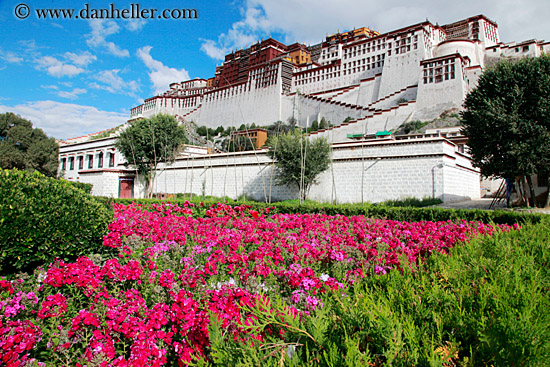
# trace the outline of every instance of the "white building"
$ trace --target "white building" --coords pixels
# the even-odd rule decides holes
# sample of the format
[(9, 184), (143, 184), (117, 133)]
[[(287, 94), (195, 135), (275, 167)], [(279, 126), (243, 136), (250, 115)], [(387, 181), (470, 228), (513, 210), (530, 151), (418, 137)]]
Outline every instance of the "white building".
[[(331, 175), (346, 162), (352, 162), (342, 181), (324, 174), (319, 185), (312, 189), (312, 196), (322, 201), (378, 201), (409, 196), (437, 196), (446, 200), (479, 197), (479, 173), (472, 168), (461, 144), (457, 145), (439, 134), (436, 140), (425, 136), (414, 143), (404, 143), (399, 140), (383, 141), (384, 147), (378, 155), (383, 172), (372, 169), (369, 173), (369, 194), (366, 194), (364, 166), (382, 142), (351, 141), (350, 137), (363, 137), (381, 131), (392, 130), (411, 120), (432, 120), (446, 111), (460, 109), (467, 93), (476, 86), (478, 78), (484, 68), (500, 59), (539, 55), (550, 50), (550, 44), (533, 40), (520, 43), (501, 43), (497, 23), (480, 15), (442, 26), (427, 21), (382, 34), (365, 28), (330, 35), (320, 44), (309, 46), (296, 43), (288, 46), (272, 39), (259, 42), (249, 48), (226, 55), (224, 64), (217, 67), (214, 77), (173, 83), (165, 94), (146, 99), (143, 104), (131, 109), (130, 121), (163, 113), (174, 115), (181, 121), (190, 121), (211, 127), (247, 124), (265, 125), (294, 118), (304, 127), (323, 117), (335, 126), (310, 134), (328, 138), (334, 145)], [(228, 185), (235, 187), (234, 197), (244, 194), (267, 198), (267, 194), (250, 194), (271, 163), (265, 154), (258, 152), (251, 153), (209, 155), (202, 158), (205, 162), (226, 162), (215, 165), (204, 163), (199, 174), (195, 156), (183, 157), (172, 166), (163, 168), (159, 182), (164, 178), (165, 185), (156, 187), (157, 192), (186, 192), (203, 193), (210, 182), (212, 193), (224, 194)], [(81, 139), (61, 146), (60, 159), (66, 179), (94, 183), (94, 194), (110, 196), (142, 196), (143, 186), (130, 170), (124, 168), (122, 159), (113, 146), (113, 138), (92, 141)], [(361, 171), (361, 200), (357, 196), (357, 190), (350, 189), (351, 194), (335, 198), (334, 191), (346, 192), (349, 182), (358, 183), (348, 175)], [(278, 190), (277, 199), (291, 197), (296, 194)], [(241, 186), (236, 180), (242, 165)], [(355, 143), (360, 145), (362, 153), (358, 157)], [(440, 167), (442, 177), (437, 176), (435, 167)], [(250, 167), (263, 167), (261, 174)], [(414, 172), (423, 172), (416, 182)], [(199, 175), (204, 182), (198, 183), (194, 175)], [(228, 173), (233, 174), (232, 185), (228, 180)], [(413, 173), (408, 170), (409, 165), (416, 167)], [(477, 186), (472, 190), (473, 176)], [(379, 177), (392, 177), (387, 182)], [(388, 166), (388, 156), (394, 163)], [(213, 189), (222, 185), (224, 190)]]

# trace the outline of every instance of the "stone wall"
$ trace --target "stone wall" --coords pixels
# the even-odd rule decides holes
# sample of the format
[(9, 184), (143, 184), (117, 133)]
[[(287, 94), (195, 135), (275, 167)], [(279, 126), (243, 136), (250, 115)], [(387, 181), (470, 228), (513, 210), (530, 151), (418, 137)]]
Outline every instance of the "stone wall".
[[(412, 141), (389, 141), (335, 144), (332, 151), (333, 162), (329, 169), (320, 176), (317, 184), (312, 187), (309, 195), (311, 199), (322, 202), (374, 202), (411, 197), (436, 197), (446, 201), (453, 201), (479, 197), (480, 186), (479, 175), (472, 167), (467, 158), (456, 151), (454, 144), (442, 138), (431, 138)], [(274, 184), (274, 164), (263, 151), (229, 154), (220, 154), (196, 158), (181, 158), (172, 165), (164, 168), (159, 172), (154, 189), (155, 192), (174, 193), (191, 193), (198, 195), (227, 196), (235, 199), (243, 196), (262, 201), (273, 201), (298, 198), (298, 191), (296, 187), (282, 187)]]

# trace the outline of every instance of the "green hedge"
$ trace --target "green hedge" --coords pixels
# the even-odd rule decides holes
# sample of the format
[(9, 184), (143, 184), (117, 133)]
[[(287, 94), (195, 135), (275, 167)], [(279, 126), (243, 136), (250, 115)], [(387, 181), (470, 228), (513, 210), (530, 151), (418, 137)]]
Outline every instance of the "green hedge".
[(74, 181), (62, 180), (77, 188), (82, 190), (88, 194), (91, 194), (91, 192), (93, 188), (93, 184), (86, 183)]
[(36, 266), (53, 261), (58, 257), (65, 259), (71, 259), (84, 254), (96, 253), (102, 250), (102, 237), (107, 233), (107, 226), (112, 217), (111, 212), (89, 195), (65, 181), (48, 178), (37, 172), (33, 173), (15, 170), (0, 170), (0, 274), (12, 274), (18, 271), (32, 271)]
[[(329, 215), (342, 215), (349, 216), (356, 215), (402, 221), (456, 221), (460, 220), (479, 221), (486, 223), (508, 224), (523, 223), (538, 223), (546, 218), (546, 215), (502, 210), (481, 210), (451, 209), (435, 207), (426, 207), (422, 208), (412, 207), (398, 207), (369, 204), (340, 204), (336, 205), (310, 202), (300, 204), (295, 202), (279, 202), (270, 204), (258, 202), (239, 202), (227, 199), (226, 203), (230, 205), (249, 205), (254, 210), (260, 211), (271, 207), (271, 213), (297, 213), (301, 214), (312, 213), (321, 213)], [(127, 205), (133, 202), (146, 205), (157, 204), (168, 202), (176, 204), (181, 204), (186, 201), (180, 199), (172, 200), (148, 199), (124, 199), (97, 197), (106, 207), (110, 207), (113, 202)], [(196, 204), (202, 202), (207, 206), (215, 204), (219, 201), (201, 201), (201, 197), (196, 197), (191, 201)]]

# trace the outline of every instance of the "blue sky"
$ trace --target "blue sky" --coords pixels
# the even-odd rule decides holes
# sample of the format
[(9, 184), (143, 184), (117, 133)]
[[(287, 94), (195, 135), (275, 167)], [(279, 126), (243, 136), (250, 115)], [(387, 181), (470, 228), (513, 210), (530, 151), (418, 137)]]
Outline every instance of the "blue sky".
[[(318, 43), (328, 34), (366, 25), (383, 33), (427, 19), (435, 23), (444, 24), (482, 13), (498, 23), (502, 42), (542, 39), (550, 40), (550, 23), (546, 19), (550, 11), (550, 0), (453, 1), (429, 0), (406, 1), (400, 0), (353, 0), (349, 1), (307, 0), (243, 0), (230, 2), (216, 1), (167, 1), (162, 3), (145, 1), (88, 1), (89, 9), (109, 8), (112, 3), (118, 10), (129, 9), (131, 3), (139, 4), (142, 9), (197, 9), (199, 19), (135, 19), (129, 20), (39, 19), (35, 10), (50, 8), (82, 10), (86, 2), (58, 1), (0, 0), (0, 113), (10, 111), (29, 119), (49, 135), (61, 139), (79, 136), (119, 125), (128, 119), (130, 109), (147, 98), (167, 90), (169, 82), (211, 77), (225, 54), (270, 36), (286, 43), (298, 41), (308, 44)], [(30, 15), (22, 21), (14, 15), (18, 4), (29, 4)]]

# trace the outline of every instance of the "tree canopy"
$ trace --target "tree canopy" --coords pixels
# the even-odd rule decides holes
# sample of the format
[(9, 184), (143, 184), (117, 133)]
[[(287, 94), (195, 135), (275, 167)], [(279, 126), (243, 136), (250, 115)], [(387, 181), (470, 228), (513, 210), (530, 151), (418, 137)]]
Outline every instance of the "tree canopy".
[(181, 145), (187, 142), (185, 132), (185, 128), (178, 123), (173, 116), (160, 114), (147, 119), (140, 119), (133, 122), (124, 130), (120, 134), (117, 138), (115, 145), (119, 151), (126, 157), (127, 165), (134, 167), (139, 175), (143, 176), (147, 185), (146, 196), (151, 196), (154, 181), (158, 164), (162, 162), (167, 163), (173, 162)]
[(479, 79), (478, 85), (466, 98), (462, 114), (463, 132), (467, 137), (474, 166), (480, 168), (482, 174), (488, 177), (512, 178), (523, 176), (530, 180), (530, 175), (547, 172), (550, 166), (550, 54), (535, 58), (523, 58), (517, 61), (502, 61), (485, 71)]
[(316, 178), (329, 167), (330, 161), (330, 144), (325, 138), (318, 138), (312, 141), (307, 137), (296, 130), (275, 136), (272, 136), (267, 143), (270, 147), (267, 153), (269, 157), (275, 160), (277, 173), (276, 180), (277, 185), (294, 185), (299, 188), (301, 199), (306, 199), (312, 184), (316, 183)]
[(16, 168), (20, 170), (33, 171), (37, 171), (49, 177), (55, 177), (57, 173), (59, 146), (54, 138), (49, 138), (40, 128), (33, 128), (32, 122), (12, 113), (8, 112), (0, 115), (0, 167), (6, 169), (11, 169)]

